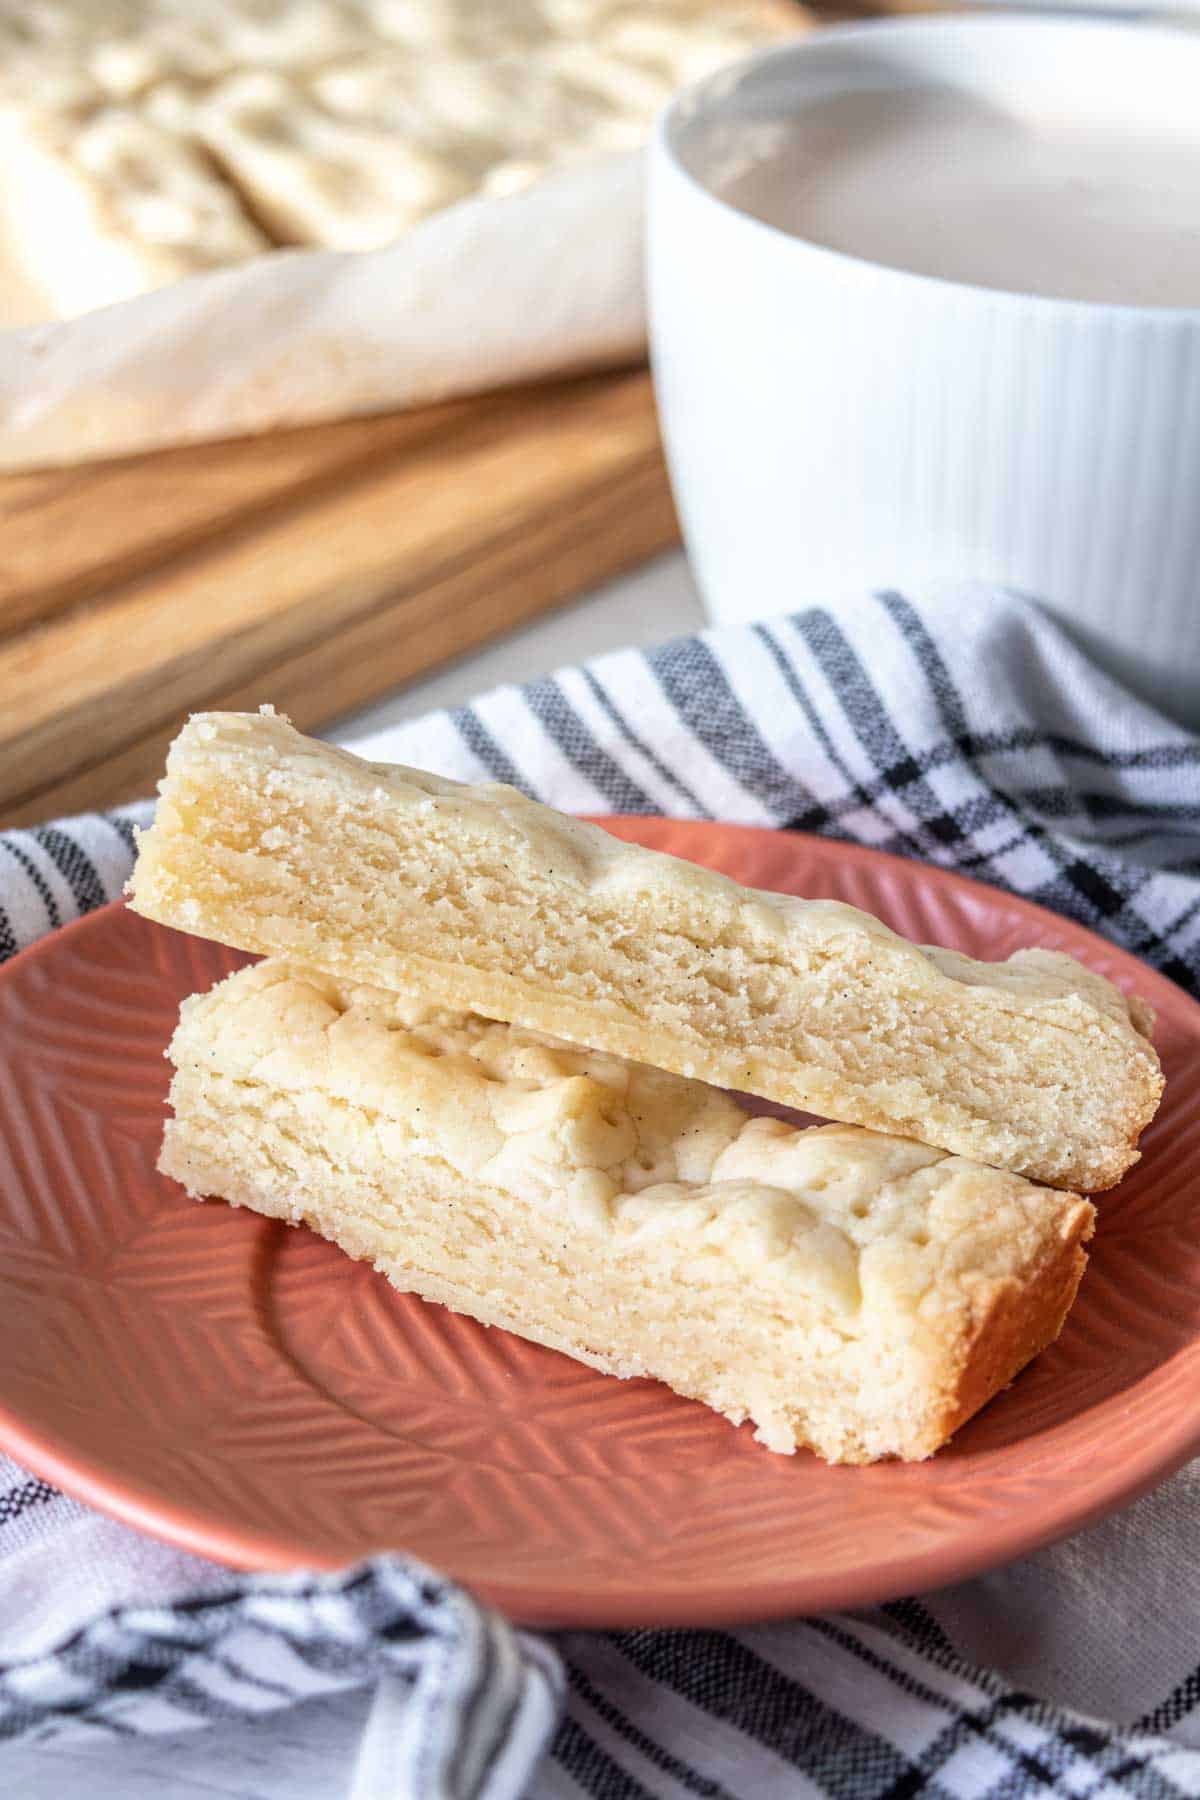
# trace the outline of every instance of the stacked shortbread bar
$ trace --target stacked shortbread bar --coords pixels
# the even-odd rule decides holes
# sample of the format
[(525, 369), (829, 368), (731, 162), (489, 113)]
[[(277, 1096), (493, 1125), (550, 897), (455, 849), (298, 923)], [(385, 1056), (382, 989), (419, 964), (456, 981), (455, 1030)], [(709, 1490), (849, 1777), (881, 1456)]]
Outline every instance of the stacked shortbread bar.
[[(1145, 1009), (1067, 957), (1029, 949), (997, 966), (910, 944), (855, 908), (752, 891), (680, 860), (631, 846), (499, 786), (465, 787), (410, 770), (374, 765), (308, 740), (267, 712), (194, 717), (172, 748), (154, 827), (143, 837), (131, 895), (140, 913), (267, 957), (185, 1005), (170, 1051), (176, 1069), (161, 1167), (189, 1189), (314, 1228), (409, 1290), (622, 1375), (653, 1375), (737, 1421), (750, 1417), (771, 1449), (810, 1447), (833, 1462), (926, 1457), (1059, 1332), (1084, 1268), (1094, 1209), (1070, 1188), (1110, 1186), (1130, 1164), (1163, 1085)], [(844, 1121), (818, 1129), (747, 1115), (728, 1087)]]

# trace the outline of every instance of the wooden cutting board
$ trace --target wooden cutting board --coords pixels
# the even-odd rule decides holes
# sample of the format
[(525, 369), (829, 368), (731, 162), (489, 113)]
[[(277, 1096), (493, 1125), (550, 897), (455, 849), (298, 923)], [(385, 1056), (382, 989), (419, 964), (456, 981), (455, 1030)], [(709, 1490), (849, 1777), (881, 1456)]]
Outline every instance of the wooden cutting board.
[(175, 451), (98, 466), (0, 478), (0, 826), (36, 821), (152, 792), (168, 741), (189, 710), (275, 703), (304, 728), (318, 728), (635, 565), (677, 540), (677, 527), (661, 453), (648, 375), (635, 371), (548, 384), (424, 410)]

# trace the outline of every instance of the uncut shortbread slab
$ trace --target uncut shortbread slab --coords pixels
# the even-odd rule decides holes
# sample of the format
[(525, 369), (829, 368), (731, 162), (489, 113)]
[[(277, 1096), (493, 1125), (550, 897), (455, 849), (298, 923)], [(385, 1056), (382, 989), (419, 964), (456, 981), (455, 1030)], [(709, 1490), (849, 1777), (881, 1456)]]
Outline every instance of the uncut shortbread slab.
[(914, 1143), (842, 1125), (804, 1130), (771, 1118), (749, 1119), (726, 1094), (678, 1077), (514, 1027), (337, 981), (272, 959), (185, 1003), (170, 1052), (176, 1068), (160, 1167), (198, 1196), (216, 1196), (316, 1230), (383, 1272), (395, 1285), (623, 1376), (652, 1375), (737, 1421), (750, 1417), (767, 1446), (785, 1453), (805, 1444), (835, 1462), (925, 1458), (1057, 1334), (1078, 1286), (1094, 1212), (1088, 1202)]
[(374, 765), (307, 739), (271, 713), (196, 715), (172, 745), (154, 827), (143, 835), (131, 889), (135, 909), (148, 917), (252, 951), (279, 955), (390, 990), (414, 989), (440, 1004), (479, 1012), (822, 1115), (910, 1137), (1062, 1187), (1107, 1188), (1137, 1159), (1137, 1137), (1156, 1109), (1162, 1084), (1145, 1008), (1066, 956), (1034, 948), (995, 965), (908, 943), (875, 919), (847, 905), (754, 891), (681, 860), (632, 846), (497, 785), (468, 787), (403, 768)]
[(359, 250), (388, 246), (413, 223), (467, 193), (511, 193), (550, 170), (643, 144), (655, 115), (678, 87), (804, 26), (805, 16), (790, 0), (642, 0), (630, 10), (601, 0), (496, 4), (491, 0), (47, 0), (0, 0), (0, 324), (65, 316), (140, 293), (198, 269), (237, 263), (276, 244)]

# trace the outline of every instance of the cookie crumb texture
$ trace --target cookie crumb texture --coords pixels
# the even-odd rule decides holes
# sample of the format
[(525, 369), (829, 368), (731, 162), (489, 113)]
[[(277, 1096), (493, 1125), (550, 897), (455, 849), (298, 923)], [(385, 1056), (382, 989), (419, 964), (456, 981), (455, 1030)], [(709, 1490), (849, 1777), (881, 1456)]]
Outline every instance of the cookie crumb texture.
[(1138, 1136), (1155, 1113), (1163, 1086), (1148, 1009), (1066, 955), (1030, 948), (996, 965), (910, 943), (855, 907), (755, 891), (681, 860), (633, 846), (498, 785), (469, 787), (409, 769), (373, 764), (305, 738), (276, 714), (197, 714), (172, 746), (154, 827), (143, 836), (130, 894), (144, 916), (251, 951), (283, 957), (389, 991), (417, 991), (438, 1005), (492, 1017), (816, 1114), (917, 1140), (1055, 1187), (1088, 1191), (1111, 1187), (1137, 1159)]

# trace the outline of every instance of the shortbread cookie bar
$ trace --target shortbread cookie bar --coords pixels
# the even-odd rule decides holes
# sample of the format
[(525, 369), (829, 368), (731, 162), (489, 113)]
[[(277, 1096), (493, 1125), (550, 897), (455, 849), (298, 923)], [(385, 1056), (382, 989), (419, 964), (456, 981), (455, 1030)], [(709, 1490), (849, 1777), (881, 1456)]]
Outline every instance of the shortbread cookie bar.
[(925, 1458), (1058, 1333), (1083, 1270), (1094, 1210), (1087, 1202), (904, 1140), (841, 1125), (804, 1130), (771, 1118), (750, 1119), (728, 1096), (697, 1083), (476, 1016), (431, 1011), (422, 1004), (267, 961), (186, 1002), (170, 1053), (177, 1069), (160, 1167), (198, 1196), (216, 1196), (314, 1229), (383, 1272), (396, 1286), (567, 1353), (617, 1376), (652, 1375), (737, 1421), (750, 1418), (771, 1450), (808, 1446), (835, 1462)]
[(403, 990), (819, 1114), (906, 1136), (1061, 1187), (1107, 1188), (1136, 1160), (1138, 1135), (1155, 1111), (1162, 1084), (1145, 1008), (1066, 956), (1034, 949), (995, 965), (908, 943), (875, 919), (847, 905), (753, 891), (689, 863), (630, 845), (496, 785), (469, 787), (403, 768), (374, 765), (302, 737), (282, 718), (269, 713), (196, 715), (171, 749), (154, 828), (143, 836), (131, 890), (135, 908), (148, 917), (255, 952), (281, 954), (347, 979)]

